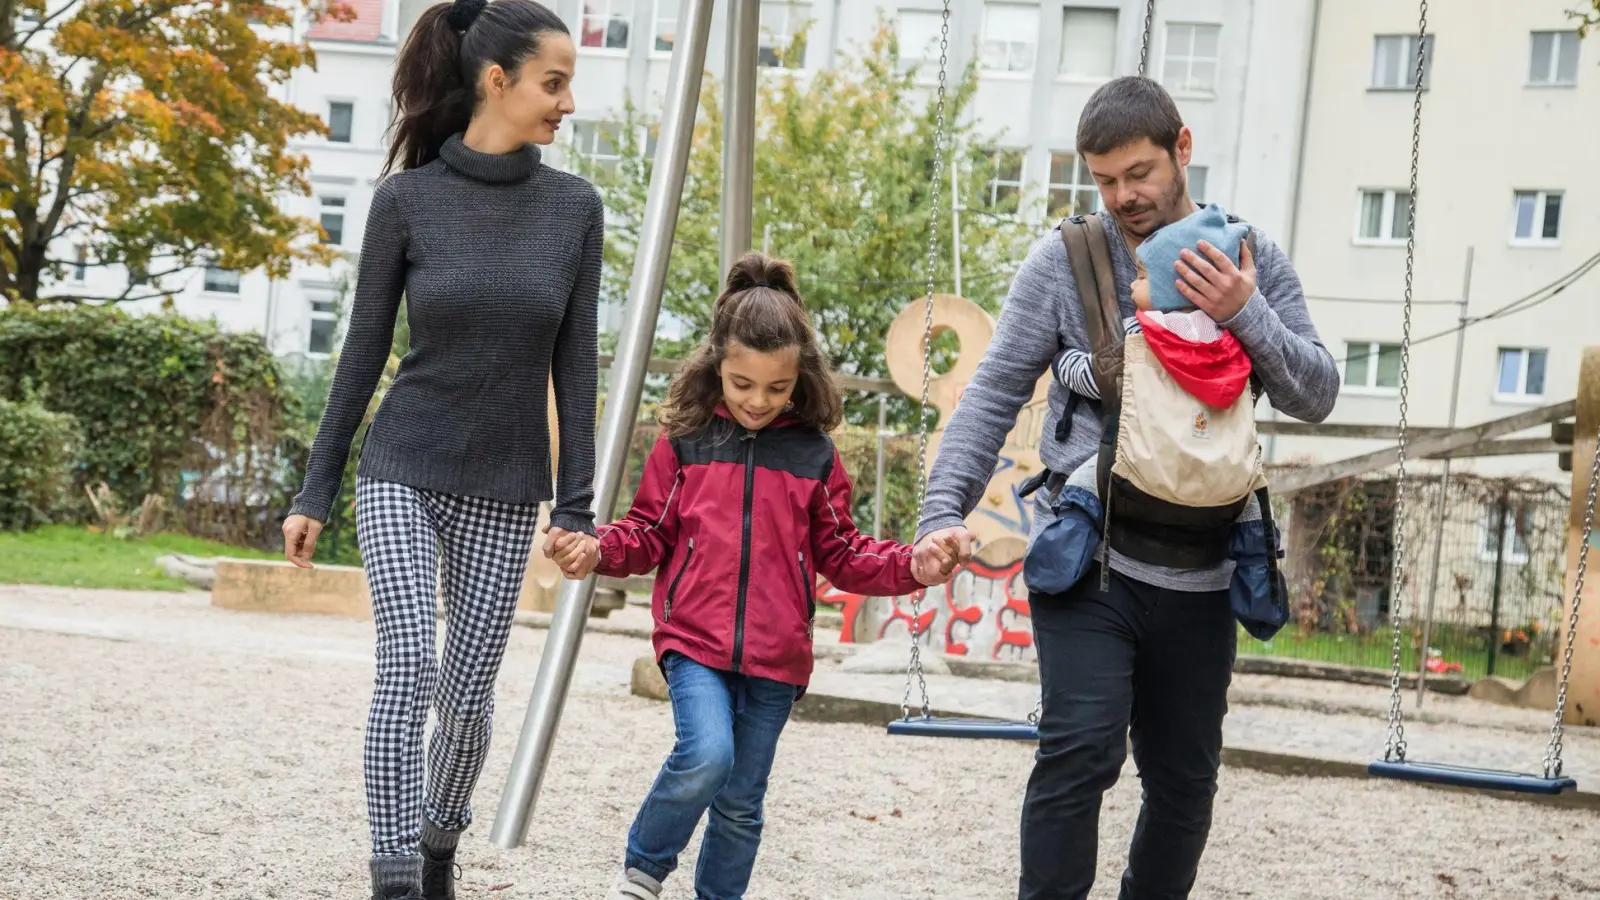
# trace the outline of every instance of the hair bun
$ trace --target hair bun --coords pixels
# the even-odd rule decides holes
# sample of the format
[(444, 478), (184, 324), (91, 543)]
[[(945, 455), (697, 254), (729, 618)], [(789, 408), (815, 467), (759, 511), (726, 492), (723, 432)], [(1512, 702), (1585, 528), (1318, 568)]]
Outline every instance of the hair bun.
[(725, 293), (732, 294), (758, 287), (773, 289), (789, 295), (798, 299), (794, 266), (786, 260), (774, 259), (758, 252), (750, 252), (742, 256), (730, 267), (725, 284)]
[(488, 0), (454, 0), (452, 6), (447, 15), (447, 20), (452, 27), (460, 31), (468, 30), (488, 4)]

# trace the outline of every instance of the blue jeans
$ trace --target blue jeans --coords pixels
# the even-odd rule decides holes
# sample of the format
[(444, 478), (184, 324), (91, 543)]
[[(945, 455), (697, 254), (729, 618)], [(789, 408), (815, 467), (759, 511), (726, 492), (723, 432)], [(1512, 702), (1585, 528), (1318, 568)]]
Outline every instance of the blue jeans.
[(678, 857), (689, 842), (702, 816), (710, 812), (696, 868), (695, 882), (696, 900), (741, 900), (747, 888), (762, 834), (764, 797), (778, 739), (798, 693), (793, 685), (711, 669), (674, 652), (663, 659), (676, 725), (676, 743), (638, 813), (629, 834), (625, 865), (663, 882), (678, 865)]

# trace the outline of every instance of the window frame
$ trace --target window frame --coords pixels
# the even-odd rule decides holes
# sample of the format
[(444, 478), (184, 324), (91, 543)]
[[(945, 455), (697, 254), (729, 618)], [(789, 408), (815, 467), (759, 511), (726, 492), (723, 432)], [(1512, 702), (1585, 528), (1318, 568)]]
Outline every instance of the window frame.
[[(1410, 189), (1396, 188), (1358, 188), (1352, 243), (1359, 246), (1392, 247), (1404, 247), (1410, 235), (1405, 234), (1395, 235), (1393, 229), (1395, 222), (1395, 214), (1402, 209), (1399, 199), (1400, 196), (1410, 197)], [(1380, 216), (1380, 223), (1386, 223), (1391, 232), (1386, 236), (1367, 237), (1362, 232), (1365, 220), (1366, 196), (1379, 193), (1383, 198)]]
[[(1533, 506), (1527, 503), (1520, 503), (1512, 506), (1498, 530), (1505, 549), (1503, 561), (1506, 565), (1523, 566), (1531, 560), (1531, 551), (1526, 538), (1533, 533)], [(1480, 561), (1493, 564), (1499, 547), (1491, 543), (1491, 536), (1496, 530), (1492, 522), (1501, 508), (1492, 504), (1485, 511), (1478, 524), (1478, 548)], [(1519, 521), (1524, 527), (1520, 536), (1517, 528)], [(1522, 537), (1522, 547), (1518, 550), (1518, 537)]]
[[(677, 43), (677, 32), (678, 24), (681, 19), (683, 0), (674, 0), (678, 5), (678, 11), (669, 17), (662, 14), (661, 8), (664, 0), (652, 0), (650, 46), (649, 52), (652, 57), (665, 59), (670, 57)], [(671, 46), (664, 50), (657, 46), (661, 40), (663, 22), (670, 22), (673, 40)]]
[[(202, 292), (207, 295), (220, 297), (237, 298), (242, 295), (242, 273), (232, 270), (224, 269), (209, 261), (203, 268), (202, 281)], [(216, 286), (211, 279), (214, 272), (232, 277), (232, 289)]]
[[(1043, 10), (1037, 3), (1003, 2), (984, 2), (977, 51), (978, 70), (981, 77), (996, 78), (1007, 80), (1032, 80), (1038, 69), (1040, 45), (1039, 34), (1042, 28)], [(992, 12), (1003, 9), (1031, 12), (1036, 19), (1032, 33), (1026, 41), (1005, 40), (1006, 50), (1006, 68), (1000, 69), (990, 68), (986, 61), (985, 45), (990, 44), (989, 27)], [(1032, 47), (1033, 56), (1031, 65), (1026, 68), (1011, 68), (1012, 56), (1012, 44), (1025, 44)]]
[[(1186, 180), (1188, 187), (1189, 199), (1197, 205), (1208, 205), (1209, 201), (1204, 196), (1209, 193), (1209, 165), (1192, 163), (1185, 167)], [(1201, 180), (1201, 186), (1205, 189), (1198, 192), (1202, 196), (1196, 196), (1193, 186), (1194, 182), (1193, 172), (1198, 169), (1202, 173)]]
[[(908, 48), (903, 36), (901, 25), (906, 15), (927, 16), (935, 21), (934, 39), (931, 45), (933, 52), (937, 51), (942, 30), (942, 10), (919, 7), (900, 7), (895, 10), (895, 33), (900, 52), (900, 73), (910, 73), (916, 83), (927, 85), (936, 84), (938, 57), (933, 55), (908, 56)], [(951, 45), (954, 46), (954, 31), (952, 27)]]
[[(324, 245), (343, 248), (349, 208), (348, 196), (339, 192), (316, 193), (318, 208), (318, 225), (329, 235), (328, 239), (321, 241)], [(339, 226), (337, 236), (327, 228), (326, 221), (330, 215), (337, 215)]]
[[(327, 143), (349, 146), (354, 144), (356, 114), (356, 103), (353, 99), (333, 97), (326, 100), (328, 110), (325, 122), (328, 128), (326, 139)], [(335, 107), (345, 107), (348, 111), (348, 122), (343, 140), (336, 136), (333, 120)]]
[[(1187, 97), (1212, 98), (1216, 97), (1220, 78), (1221, 38), (1222, 24), (1209, 22), (1171, 21), (1164, 24), (1160, 83), (1175, 96)], [(1193, 87), (1187, 80), (1182, 86), (1172, 83), (1169, 68), (1175, 59), (1183, 61), (1187, 75), (1191, 80), (1196, 62), (1209, 62), (1212, 67), (1212, 79), (1209, 87)], [(1201, 29), (1212, 29), (1216, 32), (1217, 49), (1215, 57), (1207, 58), (1196, 55), (1195, 49)], [(1188, 49), (1185, 54), (1175, 56), (1173, 50), (1173, 29), (1189, 29)]]
[[(1062, 30), (1061, 49), (1056, 62), (1055, 80), (1062, 83), (1091, 84), (1099, 84), (1116, 77), (1118, 53), (1120, 48), (1121, 8), (1114, 6), (1082, 6), (1070, 5), (1062, 8)], [(1109, 71), (1103, 75), (1089, 75), (1062, 71), (1064, 60), (1059, 57), (1065, 54), (1068, 17), (1074, 13), (1111, 14), (1113, 22), (1111, 51)]]
[[(757, 5), (764, 11), (769, 6), (780, 6), (784, 12), (782, 33), (770, 26), (763, 14), (758, 26), (757, 68), (780, 71), (800, 71), (806, 68), (806, 57), (810, 51), (810, 41), (802, 43), (800, 59), (787, 58), (793, 47), (797, 32), (815, 23), (815, 5), (813, 0), (766, 0)], [(769, 43), (769, 38), (775, 38), (781, 35), (786, 36), (786, 42), (780, 46), (776, 43)], [(793, 17), (798, 12), (804, 16), (797, 27)], [(779, 57), (784, 57), (783, 64), (778, 63)]]
[[(1083, 158), (1074, 151), (1050, 151), (1049, 168), (1046, 178), (1046, 215), (1052, 217), (1059, 215), (1088, 215), (1102, 211), (1104, 203), (1099, 185)], [(1056, 182), (1052, 179), (1057, 168), (1057, 160), (1062, 157), (1072, 158), (1073, 162), (1072, 173), (1073, 182)], [(1052, 195), (1063, 190), (1071, 192), (1073, 198), (1072, 205), (1064, 212), (1052, 202)], [(1080, 211), (1075, 208), (1077, 195), (1085, 189), (1093, 193), (1092, 209)], [(1087, 181), (1078, 181), (1080, 174), (1087, 177)]]
[[(1396, 341), (1360, 340), (1345, 340), (1345, 351), (1338, 364), (1340, 379), (1340, 392), (1351, 395), (1375, 397), (1398, 397), (1400, 388), (1398, 379), (1394, 386), (1378, 385), (1379, 361), (1383, 356), (1384, 348), (1392, 348), (1395, 353), (1402, 352), (1401, 343)], [(1353, 384), (1349, 382), (1349, 363), (1357, 347), (1364, 347), (1366, 351), (1367, 376), (1364, 384)]]
[[(1546, 400), (1550, 379), (1550, 349), (1546, 347), (1528, 347), (1498, 346), (1496, 354), (1496, 366), (1492, 399), (1496, 403), (1524, 405), (1542, 403)], [(1506, 392), (1501, 389), (1501, 378), (1508, 354), (1514, 354), (1518, 358), (1517, 391)], [(1541, 388), (1537, 394), (1528, 392), (1530, 361), (1535, 353), (1543, 358), (1543, 372)]]
[[(1533, 88), (1573, 88), (1578, 85), (1579, 75), (1579, 64), (1575, 62), (1570, 80), (1562, 80), (1560, 76), (1561, 63), (1567, 58), (1562, 51), (1564, 44), (1569, 43), (1571, 51), (1581, 63), (1581, 42), (1575, 31), (1531, 30), (1529, 34), (1529, 57), (1528, 61), (1526, 87)], [(1542, 37), (1551, 39), (1550, 63), (1547, 80), (1535, 80), (1533, 70), (1535, 42)]]
[[(1514, 189), (1509, 241), (1512, 247), (1555, 248), (1560, 246), (1567, 209), (1565, 190), (1547, 189)], [(1538, 235), (1522, 236), (1518, 234), (1518, 215), (1521, 199), (1530, 195), (1534, 201), (1532, 224)], [(1543, 237), (1543, 229), (1549, 198), (1553, 196), (1559, 198), (1556, 237)]]
[[(1028, 147), (993, 147), (988, 150), (992, 174), (986, 185), (986, 209), (996, 215), (1013, 216), (1020, 216), (1026, 199)], [(1002, 178), (1003, 168), (1002, 155), (1011, 155), (1018, 161), (1016, 181)], [(1012, 212), (1000, 212), (999, 195), (1002, 190), (1012, 191), (1017, 199), (1017, 209)]]
[[(597, 165), (609, 174), (615, 175), (624, 158), (621, 147), (623, 132), (623, 123), (596, 119), (573, 119), (568, 146), (571, 151)], [(597, 151), (597, 146), (604, 132), (608, 132), (613, 153), (602, 154)], [(586, 127), (592, 129), (592, 139), (588, 148), (580, 146), (580, 131)]]
[[(578, 16), (578, 52), (586, 55), (620, 57), (627, 57), (634, 47), (635, 23), (638, 11), (637, 0), (580, 0)], [(626, 27), (626, 42), (620, 47), (608, 46), (611, 24), (620, 20)], [(587, 43), (591, 21), (604, 21), (604, 26), (600, 32), (602, 43), (598, 46)], [(587, 12), (587, 5), (592, 3), (597, 5), (604, 4), (604, 12)], [(619, 13), (613, 8), (618, 5), (626, 6), (626, 13)], [(652, 34), (651, 45), (653, 49), (654, 39)]]
[[(1369, 67), (1368, 92), (1413, 92), (1417, 86), (1409, 81), (1410, 74), (1415, 71), (1414, 61), (1417, 50), (1418, 35), (1414, 33), (1386, 33), (1374, 35), (1372, 56)], [(1404, 41), (1402, 48), (1406, 51), (1401, 70), (1401, 84), (1395, 85), (1378, 83), (1379, 49), (1383, 41)], [(1427, 47), (1422, 78), (1422, 91), (1427, 92), (1431, 87), (1431, 71), (1436, 52), (1436, 35), (1430, 31), (1424, 38)]]
[[(306, 355), (311, 358), (322, 359), (330, 357), (339, 348), (338, 331), (340, 317), (337, 298), (323, 292), (307, 294), (308, 316), (308, 326), (306, 334)], [(313, 349), (316, 333), (317, 322), (330, 322), (332, 329), (329, 338), (328, 349), (321, 351)], [(319, 305), (326, 305), (332, 308), (327, 310), (318, 309)], [(328, 296), (326, 300), (317, 299), (323, 296)]]

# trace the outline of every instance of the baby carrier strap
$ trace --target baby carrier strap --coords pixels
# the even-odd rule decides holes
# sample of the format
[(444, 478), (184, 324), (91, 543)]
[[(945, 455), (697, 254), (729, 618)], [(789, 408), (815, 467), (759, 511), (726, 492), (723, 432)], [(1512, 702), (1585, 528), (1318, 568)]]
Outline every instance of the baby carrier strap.
[(1063, 221), (1060, 229), (1074, 276), (1087, 332), (1091, 345), (1092, 369), (1106, 413), (1114, 419), (1120, 406), (1122, 363), (1124, 336), (1109, 241), (1098, 216), (1072, 216)]

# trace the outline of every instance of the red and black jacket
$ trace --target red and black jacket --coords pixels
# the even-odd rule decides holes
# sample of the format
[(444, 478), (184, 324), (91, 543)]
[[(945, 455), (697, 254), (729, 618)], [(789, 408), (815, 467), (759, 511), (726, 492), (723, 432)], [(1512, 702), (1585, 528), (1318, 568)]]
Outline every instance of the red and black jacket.
[(805, 686), (813, 669), (812, 626), (815, 614), (815, 580), (819, 572), (844, 591), (877, 596), (902, 596), (922, 588), (912, 577), (910, 547), (861, 535), (850, 516), (851, 483), (830, 437), (785, 417), (756, 432), (742, 428), (720, 411), (718, 419), (694, 434), (658, 440), (647, 461), (632, 508), (625, 517), (600, 529), (599, 574), (621, 577), (657, 571), (652, 603), (655, 620), (653, 643), (657, 659), (674, 650), (708, 667)]

